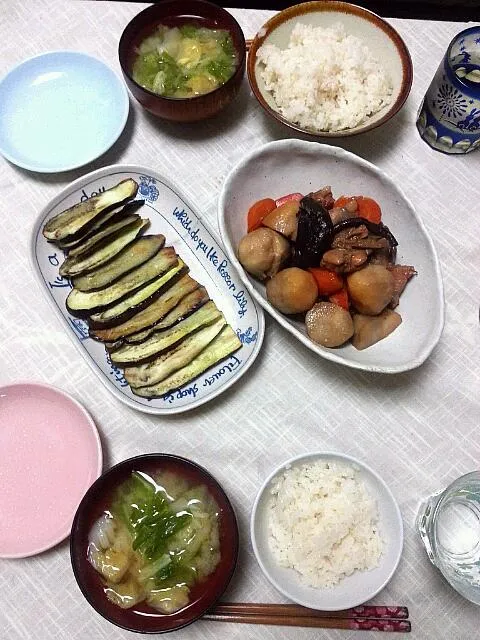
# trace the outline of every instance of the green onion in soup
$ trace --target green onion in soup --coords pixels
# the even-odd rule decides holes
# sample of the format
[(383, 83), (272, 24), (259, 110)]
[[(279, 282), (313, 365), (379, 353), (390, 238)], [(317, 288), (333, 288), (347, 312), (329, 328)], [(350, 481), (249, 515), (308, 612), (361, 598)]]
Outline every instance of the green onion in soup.
[(137, 56), (133, 65), (133, 77), (136, 82), (145, 88), (162, 96), (174, 98), (187, 98), (209, 93), (225, 83), (234, 73), (237, 66), (237, 57), (232, 38), (227, 30), (207, 28), (193, 24), (186, 24), (179, 27), (170, 27), (160, 24), (155, 32), (142, 41), (137, 50)]
[(172, 613), (186, 606), (189, 602), (190, 589), (213, 572), (220, 561), (220, 552), (218, 518), (218, 507), (205, 486), (189, 486), (185, 480), (175, 474), (167, 472), (151, 475), (134, 471), (129, 479), (120, 485), (115, 492), (111, 505), (95, 523), (89, 535), (88, 560), (102, 577), (106, 597), (119, 607), (129, 608), (143, 601), (155, 609), (165, 614)]

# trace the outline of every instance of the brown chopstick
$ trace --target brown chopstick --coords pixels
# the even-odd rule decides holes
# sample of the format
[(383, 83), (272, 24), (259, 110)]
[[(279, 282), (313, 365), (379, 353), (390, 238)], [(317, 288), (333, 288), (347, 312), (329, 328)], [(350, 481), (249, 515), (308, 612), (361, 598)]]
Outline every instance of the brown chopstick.
[(302, 607), (298, 605), (278, 604), (234, 603), (220, 603), (209, 612), (204, 615), (204, 619), (213, 621), (273, 625), (355, 630), (363, 630), (393, 632), (411, 632), (411, 623), (407, 619), (409, 610), (405, 607), (391, 606), (362, 606), (347, 610), (332, 612), (318, 611)]
[(203, 619), (213, 621), (222, 622), (284, 626), (307, 627), (352, 630), (361, 630), (395, 632), (411, 632), (411, 624), (409, 620), (399, 619), (377, 618), (349, 618), (305, 617), (291, 617), (279, 615), (235, 614), (226, 614), (222, 615), (213, 613), (208, 613), (203, 616)]
[(370, 606), (366, 605), (360, 606), (351, 609), (336, 611), (322, 611), (308, 608), (295, 604), (257, 603), (218, 603), (211, 612), (217, 614), (245, 614), (268, 615), (277, 615), (303, 617), (331, 617), (347, 619), (350, 618), (376, 618), (407, 619), (409, 616), (408, 608), (403, 606)]

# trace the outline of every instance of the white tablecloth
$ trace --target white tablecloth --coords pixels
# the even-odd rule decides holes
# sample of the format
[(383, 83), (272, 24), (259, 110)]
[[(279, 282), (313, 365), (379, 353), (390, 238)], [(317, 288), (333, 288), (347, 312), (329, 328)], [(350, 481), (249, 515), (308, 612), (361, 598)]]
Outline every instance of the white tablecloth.
[[(270, 140), (289, 137), (289, 131), (271, 122), (256, 103), (245, 80), (238, 101), (221, 116), (205, 124), (179, 126), (155, 120), (132, 101), (129, 122), (119, 142), (95, 164), (60, 176), (25, 172), (0, 158), (0, 384), (20, 380), (44, 381), (59, 386), (81, 401), (94, 417), (102, 437), (106, 466), (140, 453), (164, 451), (192, 458), (210, 470), (225, 487), (238, 513), (241, 547), (238, 568), (227, 594), (230, 601), (284, 601), (259, 570), (251, 549), (248, 525), (251, 506), (260, 483), (275, 466), (295, 454), (321, 449), (342, 451), (368, 462), (384, 477), (399, 502), (405, 525), (405, 546), (399, 569), (387, 587), (374, 602), (409, 606), (415, 639), (460, 640), (478, 637), (480, 610), (457, 595), (428, 562), (413, 525), (420, 499), (459, 476), (480, 466), (479, 409), (479, 251), (480, 153), (452, 158), (431, 150), (418, 136), (414, 123), (418, 105), (451, 38), (465, 26), (458, 23), (391, 20), (410, 48), (414, 66), (414, 82), (410, 97), (400, 114), (379, 130), (338, 143), (383, 168), (409, 195), (433, 238), (442, 264), (446, 301), (446, 325), (440, 343), (425, 365), (412, 372), (394, 376), (370, 375), (321, 360), (267, 317), (266, 339), (255, 366), (232, 389), (198, 410), (166, 419), (136, 412), (119, 403), (98, 381), (67, 336), (40, 289), (29, 262), (29, 234), (38, 212), (65, 184), (96, 167), (124, 161), (153, 167), (176, 181), (215, 229), (218, 192), (229, 169), (255, 146)], [(92, 610), (80, 593), (71, 570), (67, 542), (37, 557), (21, 560), (0, 560), (0, 638), (7, 640), (31, 639), (113, 640), (136, 637), (109, 624)], [(23, 59), (53, 49), (76, 49), (95, 55), (120, 73), (116, 45), (125, 24), (144, 6), (124, 3), (47, 0), (9, 3), (0, 1), (0, 76)], [(362, 633), (232, 625), (201, 621), (174, 636), (182, 639), (261, 638), (265, 640), (362, 637)], [(246, 36), (252, 36), (271, 13), (263, 11), (231, 10), (243, 26)]]

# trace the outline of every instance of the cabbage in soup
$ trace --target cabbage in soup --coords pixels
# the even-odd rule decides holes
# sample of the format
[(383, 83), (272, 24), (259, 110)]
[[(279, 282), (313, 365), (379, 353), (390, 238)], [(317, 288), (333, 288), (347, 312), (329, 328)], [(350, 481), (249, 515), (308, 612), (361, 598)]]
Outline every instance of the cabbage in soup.
[(172, 613), (188, 605), (190, 589), (213, 572), (220, 561), (218, 507), (205, 486), (190, 486), (183, 478), (169, 472), (152, 475), (134, 471), (129, 479), (118, 487), (111, 503), (92, 528), (89, 536), (88, 559), (102, 578), (106, 597), (121, 608), (131, 608), (142, 601), (164, 614)]
[(220, 29), (213, 29), (191, 24), (186, 24), (181, 26), (169, 27), (165, 25), (159, 25), (155, 33), (143, 40), (137, 50), (137, 56), (133, 65), (133, 79), (143, 87), (162, 96), (174, 98), (187, 98), (209, 93), (225, 83), (233, 74), (237, 65), (237, 57), (232, 38), (228, 31)]

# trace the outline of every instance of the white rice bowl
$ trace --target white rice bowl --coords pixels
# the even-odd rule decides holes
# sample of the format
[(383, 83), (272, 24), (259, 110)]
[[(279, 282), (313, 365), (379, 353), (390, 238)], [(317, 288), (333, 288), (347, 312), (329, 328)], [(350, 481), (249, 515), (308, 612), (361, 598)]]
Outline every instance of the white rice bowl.
[(370, 570), (378, 566), (384, 542), (378, 528), (378, 509), (375, 500), (369, 492), (355, 467), (339, 461), (319, 460), (288, 468), (275, 479), (270, 489), (270, 498), (267, 516), (270, 548), (275, 559), (280, 566), (291, 568), (298, 572), (301, 582), (314, 587), (331, 587), (356, 570)]
[[(250, 527), (253, 550), (261, 569), (267, 578), (278, 591), (291, 600), (306, 607), (328, 611), (336, 611), (360, 605), (374, 597), (391, 579), (399, 563), (403, 545), (403, 525), (401, 515), (393, 495), (382, 479), (367, 465), (349, 456), (330, 452), (316, 452), (298, 456), (285, 462), (271, 473), (261, 487), (254, 504), (251, 517)], [(287, 472), (290, 478), (292, 495), (297, 493), (293, 486), (301, 482), (303, 492), (305, 483), (327, 486), (330, 482), (320, 473), (315, 472), (315, 478), (311, 478), (312, 472), (305, 473), (305, 467), (323, 469), (326, 463), (334, 470), (330, 479), (341, 469), (354, 469), (353, 477), (345, 477), (351, 496), (368, 495), (367, 501), (356, 510), (348, 509), (340, 527), (351, 526), (347, 521), (355, 510), (356, 516), (378, 518), (379, 538), (373, 537), (359, 526), (356, 544), (364, 547), (363, 562), (377, 565), (367, 570), (354, 570), (349, 576), (353, 546), (348, 543), (342, 558), (337, 557), (338, 562), (335, 574), (337, 581), (332, 580), (331, 568), (320, 568), (318, 573), (313, 567), (313, 558), (307, 558), (308, 550), (327, 547), (338, 533), (333, 518), (329, 520), (328, 528), (324, 528), (325, 538), (321, 540), (320, 527), (315, 532), (309, 531), (308, 536), (313, 540), (307, 540), (307, 534), (303, 533), (302, 549), (296, 558), (303, 570), (307, 567), (306, 573), (311, 571), (312, 575), (302, 576), (299, 571), (291, 566), (283, 566), (278, 559), (274, 546), (284, 547), (285, 542), (277, 529), (276, 543), (272, 541), (271, 513), (272, 497)], [(296, 514), (288, 505), (289, 497), (281, 507), (289, 510), (289, 514), (284, 514), (285, 530), (292, 529), (303, 519), (311, 527), (311, 512), (306, 519), (302, 509), (310, 510), (310, 502), (302, 500)], [(331, 498), (336, 501), (336, 489), (331, 488)], [(290, 547), (285, 564), (291, 565)], [(319, 586), (311, 586), (313, 576)], [(327, 587), (319, 584), (328, 582), (334, 583)], [(379, 555), (378, 541), (381, 547)]]
[(374, 56), (365, 42), (352, 34), (348, 34), (343, 24), (339, 22), (325, 28), (297, 22), (293, 28), (287, 47), (283, 48), (267, 41), (257, 50), (257, 57), (259, 73), (279, 112), (288, 120), (303, 128), (321, 131), (339, 131), (353, 128), (365, 122), (367, 118), (390, 104), (392, 100), (393, 86), (391, 78), (379, 59)]

